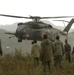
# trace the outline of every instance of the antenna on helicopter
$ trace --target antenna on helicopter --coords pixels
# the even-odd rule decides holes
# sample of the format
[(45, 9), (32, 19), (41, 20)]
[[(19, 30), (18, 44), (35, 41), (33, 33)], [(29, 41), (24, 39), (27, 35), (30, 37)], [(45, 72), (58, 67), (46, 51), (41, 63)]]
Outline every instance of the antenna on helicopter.
[[(63, 21), (64, 26), (65, 28), (65, 22), (69, 23), (69, 21), (63, 20), (52, 20), (55, 21)], [(66, 37), (68, 40), (68, 31)]]
[(52, 20), (55, 21), (62, 21), (64, 25), (65, 28), (65, 22), (69, 23), (69, 21), (63, 20)]

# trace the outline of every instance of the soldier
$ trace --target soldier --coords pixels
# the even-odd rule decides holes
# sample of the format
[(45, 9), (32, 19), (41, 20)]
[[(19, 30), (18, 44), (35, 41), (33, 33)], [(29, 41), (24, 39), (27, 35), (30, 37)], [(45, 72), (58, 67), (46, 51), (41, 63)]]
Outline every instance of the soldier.
[(50, 64), (51, 62), (52, 55), (52, 51), (54, 47), (52, 43), (48, 38), (48, 36), (49, 35), (45, 34), (43, 36), (43, 41), (41, 43), (41, 47), (40, 56), (42, 63), (43, 67), (43, 71), (46, 72), (48, 66), (49, 71), (51, 72)]
[(32, 55), (34, 59), (35, 65), (39, 65), (40, 52), (40, 46), (38, 45), (36, 40), (33, 40), (32, 44), (31, 55)]
[(72, 56), (72, 61), (74, 61), (74, 46), (73, 44)]
[(64, 46), (66, 59), (67, 60), (70, 62), (71, 62), (71, 54), (70, 56), (71, 47), (69, 43), (68, 45), (68, 41), (69, 40), (65, 39), (65, 45)]
[(74, 45), (73, 47), (72, 56), (74, 53)]
[(1, 38), (0, 40), (0, 56), (2, 56), (2, 49), (1, 42)]
[(55, 68), (57, 65), (61, 68), (62, 66), (61, 61), (62, 63), (62, 56), (64, 53), (63, 44), (59, 39), (61, 38), (58, 36), (56, 36), (56, 39), (54, 43), (54, 64)]

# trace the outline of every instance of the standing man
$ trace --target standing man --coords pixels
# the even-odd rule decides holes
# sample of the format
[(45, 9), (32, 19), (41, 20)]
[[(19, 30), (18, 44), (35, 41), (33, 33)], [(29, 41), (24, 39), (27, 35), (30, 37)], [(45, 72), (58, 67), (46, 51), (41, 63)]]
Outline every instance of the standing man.
[(31, 55), (32, 55), (34, 59), (35, 65), (39, 65), (40, 52), (40, 46), (38, 45), (36, 40), (33, 40), (32, 42)]
[(57, 35), (54, 43), (54, 65), (56, 68), (57, 64), (61, 69), (62, 65), (61, 63), (62, 61), (62, 56), (64, 53), (63, 44), (60, 40), (60, 37), (58, 36)]
[(2, 56), (2, 49), (1, 42), (1, 38), (0, 40), (0, 56)]
[(72, 56), (74, 53), (74, 45), (73, 47)]
[(74, 46), (73, 44), (72, 56), (72, 60), (74, 61)]
[(52, 42), (48, 39), (48, 35), (46, 34), (44, 34), (43, 37), (43, 41), (41, 43), (41, 47), (40, 56), (42, 63), (43, 67), (43, 71), (46, 72), (48, 66), (48, 68), (51, 73), (51, 69), (50, 66), (51, 64), (50, 65), (51, 61), (52, 55), (52, 51), (54, 47)]
[(70, 53), (71, 51), (71, 47), (69, 43), (68, 45), (68, 41), (69, 40), (65, 39), (65, 45), (64, 46), (66, 59), (67, 60), (70, 62), (71, 62), (71, 57)]

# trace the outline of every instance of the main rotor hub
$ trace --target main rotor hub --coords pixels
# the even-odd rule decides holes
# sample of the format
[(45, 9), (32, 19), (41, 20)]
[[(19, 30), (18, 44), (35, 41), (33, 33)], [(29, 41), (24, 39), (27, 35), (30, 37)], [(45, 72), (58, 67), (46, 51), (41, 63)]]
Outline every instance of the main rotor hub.
[(31, 19), (35, 22), (39, 22), (41, 18), (42, 17), (36, 16), (32, 17), (34, 16), (30, 16)]

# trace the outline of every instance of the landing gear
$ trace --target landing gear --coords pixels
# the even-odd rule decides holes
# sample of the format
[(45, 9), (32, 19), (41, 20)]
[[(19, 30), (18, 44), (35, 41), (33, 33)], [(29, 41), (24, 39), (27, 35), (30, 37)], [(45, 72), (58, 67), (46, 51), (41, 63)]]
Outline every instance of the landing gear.
[(19, 37), (18, 42), (22, 42), (22, 38), (21, 40)]

